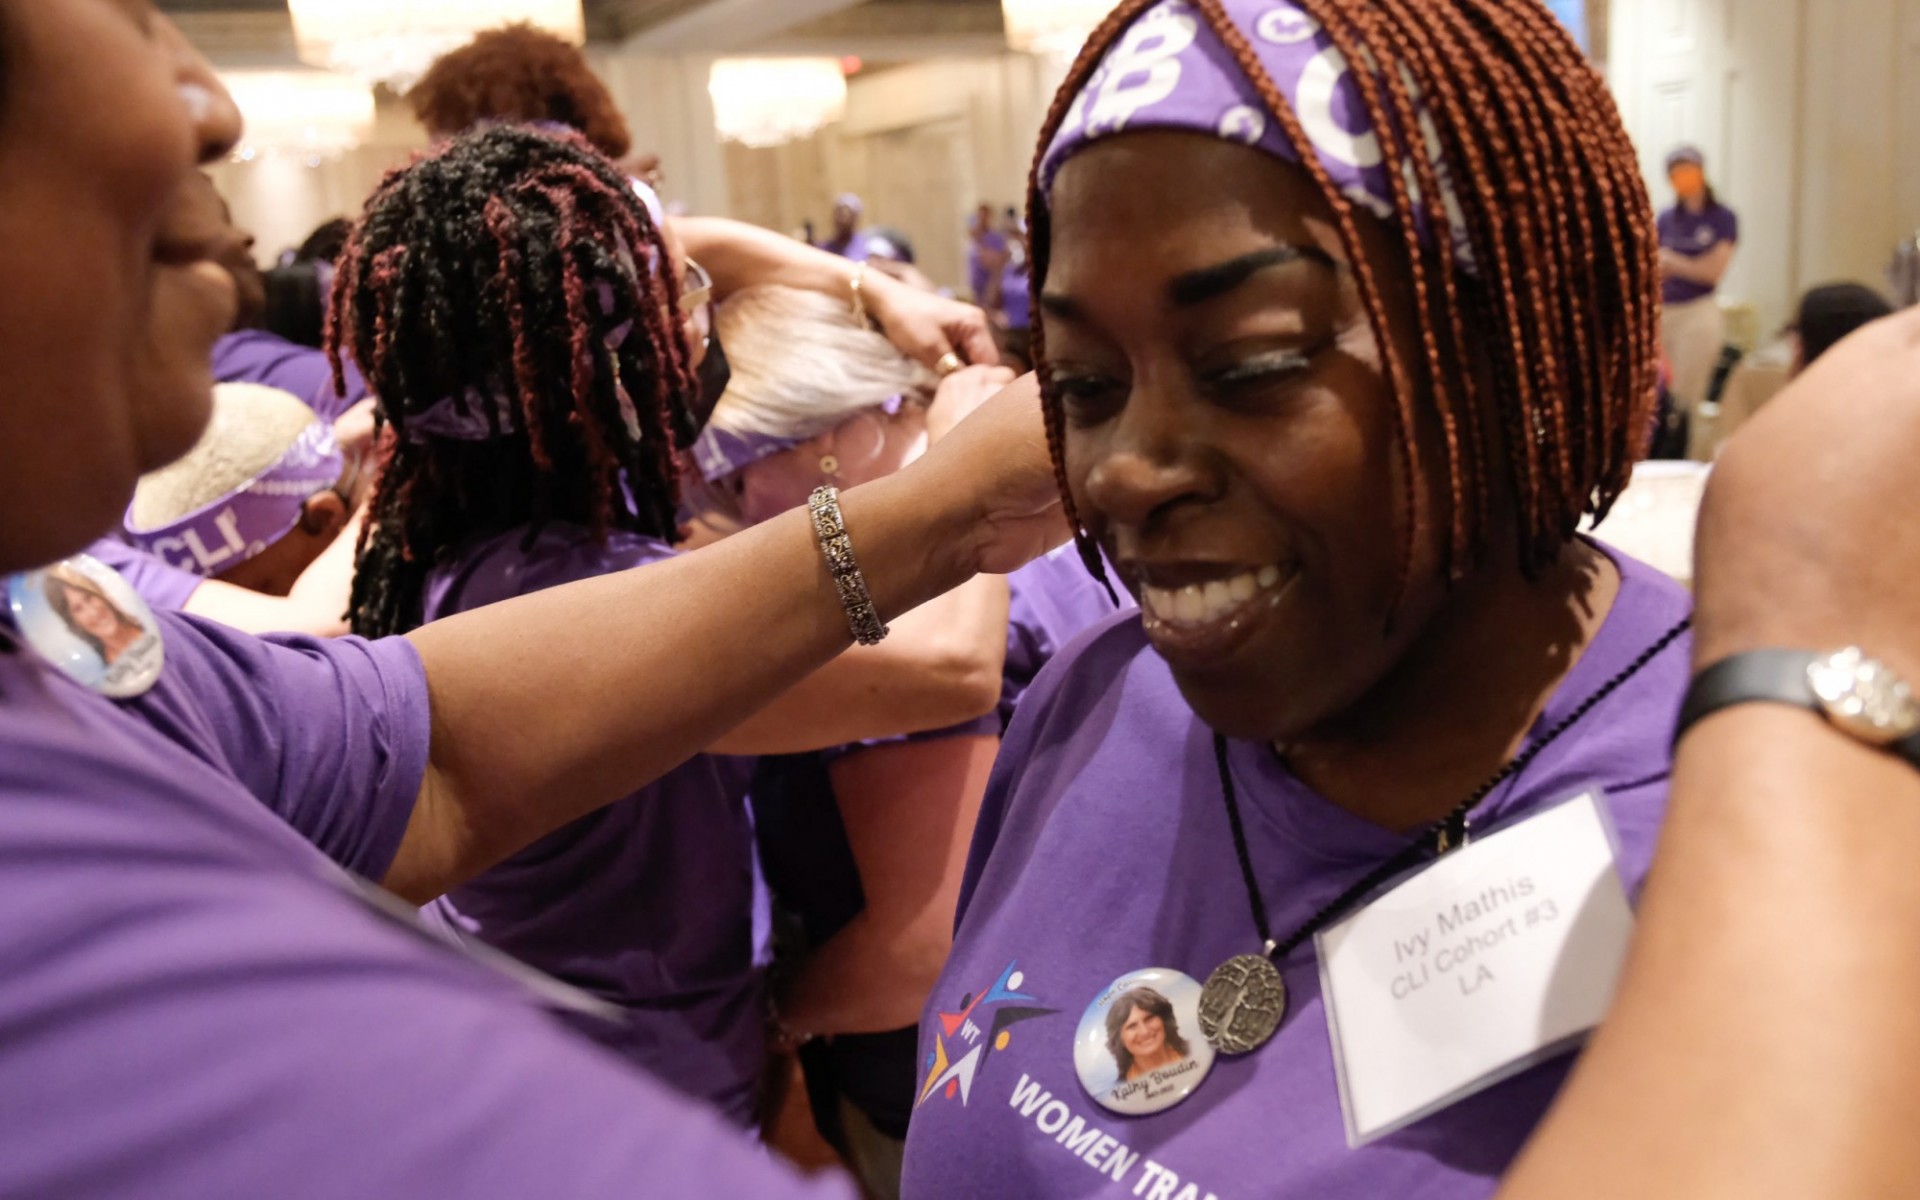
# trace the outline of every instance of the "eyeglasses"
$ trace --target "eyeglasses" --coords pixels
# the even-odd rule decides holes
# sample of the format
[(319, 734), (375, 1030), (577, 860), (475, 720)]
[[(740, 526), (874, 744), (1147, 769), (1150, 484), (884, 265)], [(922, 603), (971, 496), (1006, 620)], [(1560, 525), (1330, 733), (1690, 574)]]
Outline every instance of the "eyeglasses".
[(696, 315), (712, 301), (714, 286), (710, 275), (700, 264), (689, 257), (685, 261), (685, 277), (678, 306), (682, 315), (690, 318)]

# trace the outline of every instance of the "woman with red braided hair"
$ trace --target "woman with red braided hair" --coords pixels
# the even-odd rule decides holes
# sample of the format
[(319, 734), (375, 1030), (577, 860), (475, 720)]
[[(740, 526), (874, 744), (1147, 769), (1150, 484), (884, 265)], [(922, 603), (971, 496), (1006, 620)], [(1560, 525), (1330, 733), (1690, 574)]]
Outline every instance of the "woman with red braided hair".
[[(1618, 497), (1651, 432), (1657, 348), (1657, 236), (1632, 148), (1599, 77), (1539, 0), (1126, 0), (1093, 36), (1054, 104), (1031, 182), (1035, 344), (1055, 465), (1089, 570), (1110, 561), (1142, 609), (1091, 631), (1043, 672), (1013, 722), (979, 819), (950, 958), (924, 1017), (905, 1195), (1484, 1198), (1544, 1113), (1610, 996), (1666, 802), (1672, 725), (1686, 683), (1689, 597), (1654, 571), (1575, 532)], [(1168, 1000), (1193, 1053), (1137, 1079), (1116, 1077), (1102, 1022), (1115, 997), (1146, 986)]]
[[(334, 352), (362, 364), (395, 437), (358, 559), (351, 619), (358, 635), (388, 638), (476, 608), (675, 557), (679, 447), (692, 443), (693, 353), (707, 318), (688, 265), (616, 167), (575, 134), (495, 124), (442, 143), (382, 183), (344, 253), (335, 306)], [(752, 830), (744, 795), (752, 765), (703, 754), (611, 805), (584, 816), (427, 906), (426, 922), (454, 938), (481, 941), (618, 1004), (622, 1021), (590, 1024), (586, 1032), (748, 1128), (756, 1121), (766, 1022), (755, 926)], [(837, 745), (834, 726), (863, 725), (867, 735), (948, 725), (993, 703), (911, 657), (928, 639), (914, 630), (860, 655), (882, 655), (882, 667), (834, 666), (730, 736), (725, 748), (746, 754)], [(928, 608), (947, 627), (931, 654), (975, 631), (998, 678), (1008, 600), (1004, 583), (982, 578)], [(889, 687), (872, 686), (890, 661)]]

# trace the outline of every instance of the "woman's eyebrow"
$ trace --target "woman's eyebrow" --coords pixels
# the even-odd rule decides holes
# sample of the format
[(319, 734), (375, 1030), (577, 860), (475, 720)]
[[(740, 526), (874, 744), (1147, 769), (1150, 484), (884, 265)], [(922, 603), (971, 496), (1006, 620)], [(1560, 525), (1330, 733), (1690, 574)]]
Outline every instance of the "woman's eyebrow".
[(1313, 262), (1335, 272), (1343, 270), (1343, 265), (1318, 247), (1282, 244), (1256, 251), (1225, 262), (1186, 273), (1175, 278), (1167, 287), (1168, 298), (1175, 307), (1189, 307), (1218, 298), (1233, 291), (1262, 271), (1299, 262)]
[[(1182, 274), (1169, 283), (1167, 291), (1170, 302), (1177, 307), (1190, 307), (1227, 295), (1262, 271), (1302, 262), (1312, 262), (1334, 272), (1346, 271), (1346, 266), (1316, 246), (1276, 245), (1217, 264)], [(1046, 291), (1040, 298), (1041, 309), (1050, 316), (1073, 321), (1081, 316), (1082, 307), (1070, 294)]]

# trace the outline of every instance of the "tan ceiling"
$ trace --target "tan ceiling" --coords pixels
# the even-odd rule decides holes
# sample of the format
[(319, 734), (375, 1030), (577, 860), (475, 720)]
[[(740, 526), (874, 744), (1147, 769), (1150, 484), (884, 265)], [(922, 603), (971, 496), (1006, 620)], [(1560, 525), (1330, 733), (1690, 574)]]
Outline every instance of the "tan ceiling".
[[(618, 41), (707, 6), (712, 0), (583, 0), (591, 37), (597, 41)], [(286, 0), (159, 0), (159, 6), (166, 11), (188, 14), (280, 14), (286, 11)], [(867, 4), (879, 8), (896, 8), (908, 4), (950, 9), (973, 9), (997, 11), (999, 0), (863, 0)]]

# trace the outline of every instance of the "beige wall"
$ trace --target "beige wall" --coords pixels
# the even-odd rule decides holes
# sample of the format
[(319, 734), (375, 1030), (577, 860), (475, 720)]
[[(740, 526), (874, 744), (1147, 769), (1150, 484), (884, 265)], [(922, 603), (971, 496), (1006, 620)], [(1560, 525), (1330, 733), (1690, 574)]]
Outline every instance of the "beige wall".
[(713, 109), (706, 89), (711, 59), (698, 56), (644, 55), (630, 52), (597, 50), (590, 53), (596, 70), (608, 84), (629, 123), (636, 149), (660, 154), (665, 172), (664, 198), (693, 212), (710, 215), (730, 215), (725, 159), (713, 131)]
[[(842, 191), (857, 191), (866, 200), (870, 222), (898, 227), (913, 240), (927, 272), (943, 285), (964, 285), (965, 222), (980, 201), (1024, 207), (1025, 181), (1036, 138), (1065, 64), (1014, 54), (932, 60), (874, 72), (851, 80), (847, 118), (805, 141), (767, 151), (719, 143), (706, 86), (711, 57), (595, 50), (591, 58), (629, 120), (636, 147), (660, 154), (666, 175), (664, 198), (688, 212), (731, 216), (790, 233), (811, 217), (822, 231), (829, 225), (833, 198)], [(263, 261), (303, 239), (321, 220), (355, 215), (378, 180), (426, 139), (403, 102), (383, 94), (376, 131), (368, 145), (316, 167), (296, 158), (272, 158), (218, 165), (213, 173), (241, 223), (257, 234)]]
[(269, 264), (281, 250), (298, 245), (317, 225), (336, 216), (357, 217), (364, 201), (388, 170), (405, 162), (413, 149), (425, 143), (425, 135), (403, 102), (382, 94), (373, 137), (363, 146), (315, 167), (297, 156), (266, 155), (246, 163), (227, 162), (214, 166), (210, 172), (235, 213), (236, 223), (256, 234), (259, 259)]
[(869, 223), (896, 227), (913, 239), (923, 269), (939, 283), (962, 287), (965, 275), (965, 223), (979, 202), (1024, 208), (1026, 178), (1038, 134), (1064, 66), (1045, 59), (1009, 54), (989, 57), (938, 60), (881, 71), (851, 80), (847, 118), (808, 140), (768, 150), (726, 148), (729, 214), (790, 233), (810, 217), (823, 234), (829, 226), (834, 196), (843, 191), (857, 192), (866, 202)]

